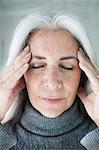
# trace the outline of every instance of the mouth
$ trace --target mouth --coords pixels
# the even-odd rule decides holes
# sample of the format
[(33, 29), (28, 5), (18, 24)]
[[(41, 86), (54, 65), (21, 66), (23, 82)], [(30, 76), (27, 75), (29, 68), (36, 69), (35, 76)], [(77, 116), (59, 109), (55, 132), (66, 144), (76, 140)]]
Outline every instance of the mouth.
[(57, 97), (53, 98), (45, 97), (41, 97), (41, 99), (47, 102), (55, 104), (58, 103), (64, 99), (64, 97), (62, 98)]

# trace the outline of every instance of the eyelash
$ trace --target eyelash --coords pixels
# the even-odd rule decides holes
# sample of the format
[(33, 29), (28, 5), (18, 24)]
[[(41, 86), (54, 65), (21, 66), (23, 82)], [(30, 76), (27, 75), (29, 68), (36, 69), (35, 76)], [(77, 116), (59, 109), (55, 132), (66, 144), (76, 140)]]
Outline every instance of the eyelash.
[(38, 69), (44, 67), (44, 65), (38, 66), (39, 67), (32, 65), (33, 70), (34, 69)]
[(62, 65), (60, 65), (58, 66), (66, 70), (71, 70), (72, 72), (73, 68), (74, 67), (66, 67)]
[[(61, 67), (63, 69), (72, 71), (73, 69), (73, 67), (68, 68), (63, 66), (64, 65), (59, 65), (59, 67)], [(38, 69), (44, 67), (46, 65), (37, 66), (39, 67), (32, 65), (33, 70), (34, 69)]]

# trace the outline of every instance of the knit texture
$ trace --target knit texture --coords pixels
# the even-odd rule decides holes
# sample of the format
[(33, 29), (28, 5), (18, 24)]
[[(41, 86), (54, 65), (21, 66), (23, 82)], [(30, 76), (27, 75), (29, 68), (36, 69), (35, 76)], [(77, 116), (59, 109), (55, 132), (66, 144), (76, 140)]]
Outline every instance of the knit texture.
[(88, 116), (84, 109), (83, 105), (79, 99), (77, 98), (71, 107), (59, 116), (51, 119), (44, 116), (40, 113), (34, 108), (32, 106), (29, 102), (26, 105), (25, 110), (21, 119), (20, 123), (16, 126), (17, 134), (17, 149), (19, 150), (23, 149), (24, 150), (28, 149), (29, 150), (39, 150), (37, 149), (46, 150), (85, 150), (85, 146), (84, 148), (80, 143), (80, 140), (89, 132), (93, 129), (97, 127), (96, 126)]
[(8, 124), (2, 125), (0, 123), (0, 150), (87, 150), (99, 150), (99, 130), (91, 119), (86, 112), (84, 107), (82, 103), (78, 97), (76, 97), (75, 101), (71, 107), (59, 116), (51, 119), (44, 116), (34, 108), (32, 106), (29, 101), (26, 103), (24, 111), (22, 116), (19, 122), (13, 127), (12, 122), (6, 123)]
[(13, 147), (16, 143), (16, 139), (13, 128), (11, 124), (12, 123), (8, 123), (5, 125), (1, 125), (0, 123), (0, 150), (7, 150)]
[[(81, 143), (84, 147), (85, 145), (87, 149), (92, 150), (99, 150), (99, 128), (96, 128), (96, 129), (89, 133), (84, 137), (83, 138), (81, 141)], [(94, 141), (94, 142), (93, 143), (93, 141)]]

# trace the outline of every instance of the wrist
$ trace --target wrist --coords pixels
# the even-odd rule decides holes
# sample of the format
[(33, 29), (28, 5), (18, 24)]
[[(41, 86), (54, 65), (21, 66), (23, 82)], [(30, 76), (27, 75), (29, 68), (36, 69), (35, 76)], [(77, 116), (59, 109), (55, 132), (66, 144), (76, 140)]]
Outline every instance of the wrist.
[(98, 128), (99, 126), (99, 120), (95, 120), (97, 121), (94, 121)]
[(0, 124), (4, 118), (5, 115), (3, 114), (2, 116), (1, 114), (0, 112)]

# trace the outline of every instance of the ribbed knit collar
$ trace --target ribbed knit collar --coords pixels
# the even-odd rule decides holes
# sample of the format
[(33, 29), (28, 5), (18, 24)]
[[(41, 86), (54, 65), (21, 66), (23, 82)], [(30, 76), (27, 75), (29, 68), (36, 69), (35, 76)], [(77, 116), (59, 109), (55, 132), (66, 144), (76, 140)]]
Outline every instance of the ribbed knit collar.
[[(29, 101), (28, 103), (27, 101), (26, 107), (25, 105), (25, 110), (22, 116), (21, 120), (21, 124), (25, 129), (30, 131), (31, 132), (39, 135), (48, 136), (56, 136), (67, 132), (71, 130), (76, 127), (84, 121), (84, 116), (81, 112), (79, 106), (80, 105), (82, 105), (82, 104), (78, 98), (77, 96), (74, 102), (70, 108), (64, 112), (59, 116), (54, 118), (48, 118), (44, 116), (40, 113), (33, 107), (32, 106)], [(80, 107), (83, 108), (82, 106)]]

